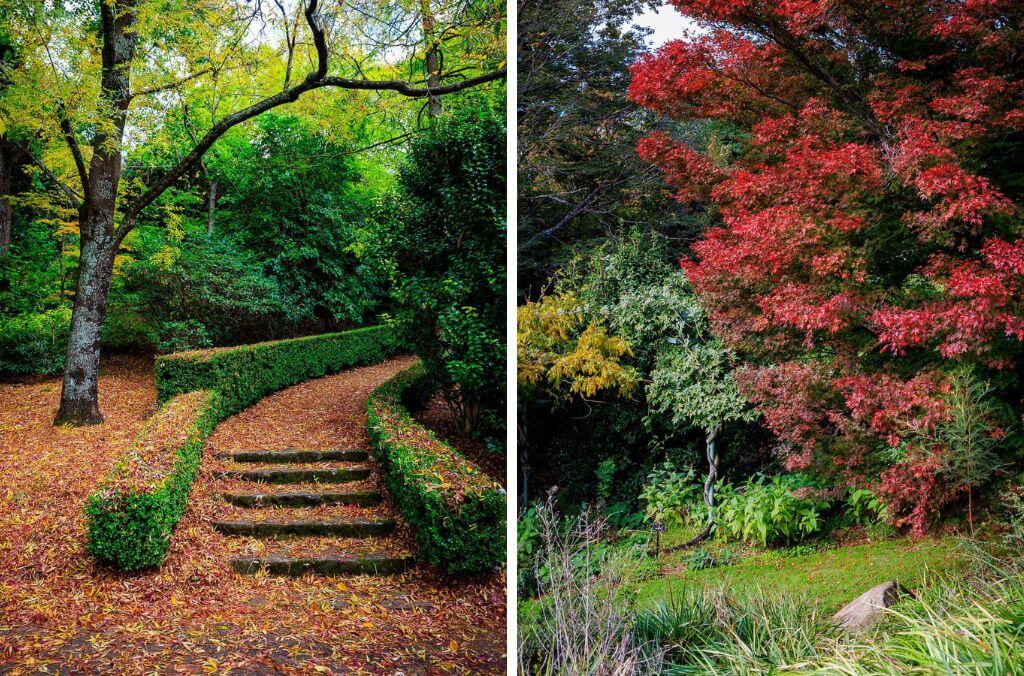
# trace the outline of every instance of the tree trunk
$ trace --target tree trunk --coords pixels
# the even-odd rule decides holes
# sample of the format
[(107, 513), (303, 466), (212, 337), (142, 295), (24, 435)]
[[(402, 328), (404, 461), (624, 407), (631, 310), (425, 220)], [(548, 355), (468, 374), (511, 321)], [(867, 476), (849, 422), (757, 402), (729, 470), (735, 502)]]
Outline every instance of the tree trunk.
[[(440, 86), (440, 45), (434, 36), (435, 19), (432, 13), (429, 0), (421, 0), (422, 26), (425, 40), (428, 46), (425, 58), (426, 82), (428, 90), (432, 90)], [(442, 101), (440, 95), (428, 94), (428, 114), (431, 118), (439, 116), (442, 111)]]
[[(103, 43), (101, 85), (103, 104), (100, 109), (110, 111), (109, 126), (101, 126), (94, 140), (94, 150), (87, 171), (81, 168), (85, 190), (84, 206), (80, 210), (81, 247), (77, 283), (62, 387), (61, 402), (54, 424), (86, 425), (103, 422), (98, 403), (98, 383), (101, 335), (107, 306), (114, 259), (119, 244), (115, 235), (115, 216), (122, 165), (121, 151), (127, 110), (130, 100), (129, 66), (134, 56), (136, 45), (133, 29), (135, 21), (135, 5), (133, 0), (103, 4), (101, 10)], [(72, 134), (67, 132), (68, 142), (79, 161), (83, 162)]]
[(112, 232), (113, 215), (109, 214), (111, 228), (105, 229), (96, 224), (88, 229), (99, 234), (84, 241), (81, 247), (77, 285), (71, 323), (60, 406), (54, 423), (79, 425), (96, 424), (104, 421), (98, 405), (98, 378), (101, 338), (116, 247)]
[(721, 428), (715, 427), (706, 431), (706, 452), (709, 465), (709, 469), (704, 486), (704, 499), (709, 511), (707, 523), (702, 531), (679, 548), (695, 545), (707, 539), (710, 535), (714, 525), (714, 485), (718, 476), (718, 457), (716, 447), (716, 440)]
[[(429, 49), (426, 55), (425, 65), (427, 72), (427, 89), (434, 89), (440, 86), (439, 57), (439, 49), (437, 44), (432, 44)], [(442, 100), (440, 96), (431, 94), (428, 98), (428, 115), (431, 117), (436, 117), (440, 115), (442, 111)]]
[(9, 199), (13, 189), (14, 167), (16, 160), (14, 147), (4, 138), (0, 137), (0, 261), (6, 258), (9, 253), (12, 232), (13, 212), (13, 207)]
[(209, 190), (207, 207), (208, 211), (207, 234), (212, 235), (214, 231), (215, 219), (215, 213), (217, 204), (219, 183), (215, 180), (209, 180)]
[(463, 433), (469, 435), (475, 432), (479, 421), (480, 405), (478, 401), (468, 401), (462, 398), (461, 405), (463, 428)]

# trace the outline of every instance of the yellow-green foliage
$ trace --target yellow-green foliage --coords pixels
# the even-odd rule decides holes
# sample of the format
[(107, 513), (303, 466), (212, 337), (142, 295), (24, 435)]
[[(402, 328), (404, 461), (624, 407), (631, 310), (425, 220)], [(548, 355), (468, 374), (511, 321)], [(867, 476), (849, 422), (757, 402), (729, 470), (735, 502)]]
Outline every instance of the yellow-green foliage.
[(540, 301), (527, 303), (518, 309), (518, 380), (520, 385), (545, 385), (555, 392), (565, 391), (589, 397), (603, 391), (628, 395), (636, 389), (638, 382), (637, 374), (633, 367), (622, 363), (623, 358), (632, 354), (627, 340), (609, 335), (605, 328), (596, 322), (587, 322), (581, 304), (571, 292), (557, 295), (544, 296)]

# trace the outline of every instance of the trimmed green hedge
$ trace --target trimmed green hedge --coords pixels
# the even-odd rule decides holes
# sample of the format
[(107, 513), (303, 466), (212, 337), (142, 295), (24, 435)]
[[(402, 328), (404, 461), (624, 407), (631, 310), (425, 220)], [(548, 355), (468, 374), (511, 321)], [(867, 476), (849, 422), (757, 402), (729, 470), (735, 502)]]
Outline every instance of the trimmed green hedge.
[(85, 511), (88, 525), (88, 550), (98, 559), (110, 562), (125, 570), (136, 570), (159, 565), (165, 557), (173, 530), (184, 512), (190, 488), (197, 474), (205, 439), (213, 430), (220, 418), (220, 395), (209, 389), (177, 396), (166, 404), (151, 418), (99, 489), (87, 498)]
[(180, 393), (201, 389), (217, 389), (223, 394), (229, 415), (244, 409), (268, 394), (288, 386), (339, 371), (350, 366), (378, 363), (397, 351), (400, 343), (389, 326), (375, 326), (345, 332), (254, 344), (228, 348), (217, 348), (177, 353), (159, 357), (156, 362), (156, 377), (158, 401), (163, 402)]
[(273, 391), (355, 365), (377, 363), (397, 351), (398, 342), (390, 328), (379, 326), (345, 332), (234, 347), (170, 354), (157, 359), (156, 382), (160, 407), (102, 485), (86, 501), (89, 553), (128, 571), (157, 566), (164, 560), (173, 530), (183, 514), (191, 486), (197, 473), (205, 440), (221, 420), (249, 406)]
[(415, 531), (423, 560), (452, 574), (473, 574), (493, 569), (505, 560), (505, 491), (479, 468), (414, 420), (403, 403), (425, 393), (426, 377), (422, 363), (417, 363), (375, 389), (367, 401), (367, 422), (375, 453), (387, 484), (402, 514)]

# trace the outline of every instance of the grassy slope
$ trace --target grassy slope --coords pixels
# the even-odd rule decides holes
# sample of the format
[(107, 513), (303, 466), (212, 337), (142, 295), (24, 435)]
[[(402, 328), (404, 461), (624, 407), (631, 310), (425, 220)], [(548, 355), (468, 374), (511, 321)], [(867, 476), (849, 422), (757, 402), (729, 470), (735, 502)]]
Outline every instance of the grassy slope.
[[(784, 551), (763, 551), (749, 550), (737, 564), (698, 571), (686, 570), (686, 551), (666, 557), (662, 576), (643, 584), (639, 592), (638, 605), (646, 606), (671, 597), (673, 591), (688, 583), (711, 586), (722, 586), (739, 591), (763, 590), (777, 593), (804, 594), (822, 604), (824, 611), (833, 612), (874, 585), (893, 578), (911, 588), (919, 586), (924, 579), (940, 574), (962, 570), (964, 563), (954, 538), (928, 538), (920, 540), (899, 538), (831, 549), (822, 549), (800, 555), (786, 555)], [(707, 548), (713, 551), (722, 547), (712, 545)]]

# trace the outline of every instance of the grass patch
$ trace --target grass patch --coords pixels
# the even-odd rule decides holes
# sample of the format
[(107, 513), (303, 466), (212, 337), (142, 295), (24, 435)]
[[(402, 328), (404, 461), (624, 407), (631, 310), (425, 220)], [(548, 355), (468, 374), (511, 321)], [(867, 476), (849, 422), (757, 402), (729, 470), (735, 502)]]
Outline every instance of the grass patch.
[[(905, 586), (915, 588), (925, 580), (941, 574), (962, 571), (966, 563), (955, 538), (901, 538), (835, 548), (824, 548), (793, 555), (784, 550), (743, 550), (743, 558), (737, 564), (697, 571), (685, 569), (688, 549), (663, 558), (663, 576), (640, 585), (637, 605), (646, 607), (671, 597), (674, 591), (689, 582), (702, 586), (721, 587), (740, 592), (759, 590), (775, 593), (806, 595), (824, 611), (834, 612), (867, 589), (886, 580), (895, 579)], [(722, 548), (722, 542), (707, 545), (713, 551)], [(739, 551), (732, 542), (727, 545), (733, 551)], [(670, 543), (682, 537), (665, 539)]]

